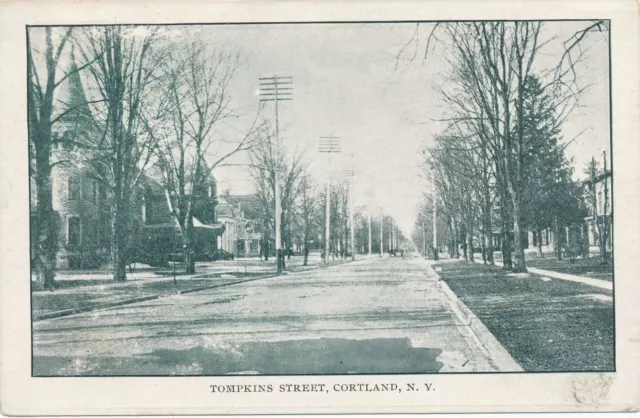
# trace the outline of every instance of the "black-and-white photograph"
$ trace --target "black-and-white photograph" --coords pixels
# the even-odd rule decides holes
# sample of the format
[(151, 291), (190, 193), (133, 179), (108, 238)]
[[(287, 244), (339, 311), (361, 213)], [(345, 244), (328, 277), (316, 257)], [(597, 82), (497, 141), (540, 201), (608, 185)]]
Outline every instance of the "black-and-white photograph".
[[(27, 26), (26, 32), (30, 214), (32, 376), (400, 375), (442, 373), (615, 372), (613, 186), (609, 20), (503, 21), (314, 22), (139, 25)], [(381, 386), (345, 386), (344, 391), (377, 391)]]

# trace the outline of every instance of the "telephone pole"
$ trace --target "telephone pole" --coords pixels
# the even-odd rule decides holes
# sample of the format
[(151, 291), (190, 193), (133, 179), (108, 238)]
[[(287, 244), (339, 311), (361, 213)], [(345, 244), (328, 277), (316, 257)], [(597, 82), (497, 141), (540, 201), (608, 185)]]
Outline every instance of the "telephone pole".
[(371, 215), (369, 211), (368, 212), (367, 214), (368, 218), (368, 256), (370, 257), (372, 254), (372, 241), (371, 222)]
[(332, 171), (331, 160), (331, 154), (340, 152), (340, 137), (328, 136), (326, 137), (320, 137), (319, 152), (328, 154), (329, 162), (329, 171), (326, 188), (326, 207), (325, 216), (326, 220), (325, 225), (325, 253), (324, 264), (328, 263), (330, 249), (329, 245), (330, 241), (330, 212), (331, 178)]
[(422, 233), (423, 231), (422, 237), (423, 245), (422, 254), (425, 259), (427, 258), (426, 236), (426, 224), (424, 220), (425, 220), (423, 214), (421, 213), (419, 217), (421, 218), (422, 222), (421, 221)]
[(348, 205), (350, 226), (351, 256), (352, 261), (355, 261), (355, 237), (354, 226), (353, 203), (353, 182), (355, 174), (355, 168), (351, 168), (344, 170), (345, 175), (349, 178), (348, 185)]
[(292, 77), (284, 76), (274, 76), (272, 77), (263, 77), (259, 78), (260, 102), (266, 102), (271, 101), (275, 102), (276, 137), (275, 140), (275, 155), (276, 161), (274, 169), (275, 185), (275, 235), (276, 257), (276, 264), (277, 274), (281, 274), (283, 267), (283, 259), (281, 237), (281, 211), (280, 188), (280, 175), (279, 170), (280, 166), (279, 139), (279, 102), (284, 101), (293, 100), (293, 82)]
[(372, 227), (371, 212), (372, 194), (373, 194), (371, 189), (370, 188), (366, 190), (367, 204), (367, 213), (368, 235), (368, 256), (371, 257), (372, 253)]
[(383, 214), (382, 207), (380, 210), (380, 257), (383, 257), (383, 228), (384, 230), (383, 221), (384, 217)]

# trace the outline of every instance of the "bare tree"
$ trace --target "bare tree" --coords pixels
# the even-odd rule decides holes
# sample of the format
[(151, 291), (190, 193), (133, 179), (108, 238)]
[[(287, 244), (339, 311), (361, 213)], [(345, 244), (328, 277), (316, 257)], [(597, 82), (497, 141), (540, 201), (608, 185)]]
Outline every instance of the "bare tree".
[[(525, 131), (524, 105), (526, 84), (536, 71), (535, 65), (543, 47), (552, 41), (554, 37), (543, 37), (543, 24), (539, 22), (481, 22), (437, 24), (431, 32), (426, 49), (439, 31), (444, 33), (453, 49), (451, 62), (454, 84), (459, 88), (442, 94), (451, 111), (450, 125), (466, 133), (458, 136), (479, 146), (483, 186), (486, 190), (493, 170), (503, 227), (503, 251), (505, 267), (510, 268), (511, 226), (513, 230), (515, 260), (513, 264), (513, 271), (527, 271), (524, 255), (524, 206), (526, 162), (524, 157), (528, 150), (528, 137)], [(548, 81), (541, 89), (551, 91), (554, 99), (553, 129), (557, 129), (568, 117), (585, 87), (580, 87), (577, 82), (576, 64), (580, 61), (581, 53), (574, 56), (566, 51), (557, 67), (542, 76)], [(483, 200), (485, 231), (490, 223), (489, 211), (491, 198), (485, 194)]]
[(284, 237), (283, 241), (287, 241), (291, 235), (289, 231), (289, 226), (292, 221), (296, 202), (302, 190), (301, 184), (305, 168), (302, 162), (302, 154), (294, 153), (292, 157), (287, 158), (284, 147), (280, 147), (279, 154), (276, 155), (273, 136), (266, 127), (262, 132), (262, 138), (250, 152), (250, 173), (253, 179), (256, 191), (262, 207), (262, 219), (263, 247), (265, 251), (265, 259), (268, 259), (270, 235), (275, 236), (275, 172), (279, 172), (280, 183), (281, 217), (281, 237)]
[(182, 238), (185, 273), (194, 273), (193, 244), (194, 212), (205, 185), (214, 170), (235, 154), (249, 150), (254, 145), (257, 118), (245, 134), (237, 138), (225, 138), (215, 129), (222, 121), (237, 116), (231, 105), (229, 86), (237, 69), (239, 57), (232, 52), (209, 50), (202, 41), (192, 40), (186, 46), (172, 47), (162, 68), (160, 79), (163, 86), (162, 91), (166, 99), (162, 113), (166, 116), (163, 128), (148, 125), (149, 131), (158, 141), (157, 164), (161, 171), (166, 200)]
[[(56, 28), (46, 27), (42, 29), (30, 28), (27, 32), (27, 80), (29, 139), (32, 162), (30, 166), (30, 175), (35, 179), (36, 199), (36, 212), (32, 227), (36, 242), (33, 246), (35, 265), (39, 287), (54, 290), (58, 228), (52, 202), (52, 168), (57, 162), (52, 162), (52, 147), (56, 140), (53, 134), (53, 128), (77, 108), (62, 105), (55, 101), (56, 93), (67, 79), (93, 63), (93, 60), (79, 67), (74, 62), (66, 69), (62, 68), (61, 62), (65, 51), (71, 42), (72, 28)], [(38, 43), (32, 41), (33, 34), (40, 35), (44, 30), (44, 49), (39, 48)]]
[(308, 262), (309, 247), (311, 239), (314, 236), (313, 233), (318, 225), (319, 213), (319, 207), (317, 194), (314, 188), (311, 177), (307, 172), (301, 177), (300, 188), (300, 194), (298, 207), (299, 215), (301, 221), (303, 249), (303, 265), (306, 266)]
[[(155, 138), (149, 134), (146, 128), (150, 118), (142, 116), (152, 107), (150, 103), (155, 99), (152, 92), (157, 85), (157, 69), (164, 56), (164, 50), (159, 47), (159, 31), (155, 28), (136, 26), (105, 26), (86, 29), (77, 44), (86, 62), (95, 62), (88, 67), (89, 81), (88, 93), (96, 97), (91, 106), (94, 125), (93, 133), (82, 139), (87, 155), (87, 164), (92, 171), (92, 176), (105, 185), (109, 195), (111, 224), (111, 257), (114, 281), (126, 281), (126, 266), (129, 260), (127, 255), (133, 207), (132, 202), (144, 172), (148, 168), (156, 147)], [(161, 115), (154, 115), (155, 120)]]

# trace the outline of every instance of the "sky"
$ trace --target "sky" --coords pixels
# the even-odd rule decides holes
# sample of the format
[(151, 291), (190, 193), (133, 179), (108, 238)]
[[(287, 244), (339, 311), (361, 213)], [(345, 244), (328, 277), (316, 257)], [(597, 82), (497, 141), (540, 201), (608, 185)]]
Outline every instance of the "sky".
[[(333, 182), (337, 180), (344, 168), (355, 167), (354, 192), (357, 206), (366, 205), (376, 214), (380, 209), (394, 217), (405, 236), (409, 236), (428, 184), (422, 176), (423, 151), (443, 127), (438, 120), (445, 110), (436, 90), (447, 76), (446, 44), (438, 44), (424, 59), (424, 51), (431, 24), (421, 23), (416, 34), (416, 23), (394, 24), (233, 25), (200, 27), (198, 36), (217, 45), (233, 46), (245, 59), (232, 90), (238, 108), (249, 114), (256, 111), (258, 77), (275, 76), (293, 76), (294, 101), (279, 104), (281, 143), (288, 150), (304, 150), (306, 160), (321, 183), (328, 177), (329, 159), (317, 152), (319, 136), (337, 136), (341, 138), (341, 153), (332, 157)], [(562, 134), (567, 144), (566, 155), (574, 160), (576, 179), (581, 178), (588, 162), (593, 157), (601, 159), (603, 150), (609, 152), (608, 40), (604, 34), (596, 34), (583, 44), (586, 51), (582, 66), (577, 69), (581, 82), (591, 86), (581, 97), (580, 103), (565, 124)], [(555, 65), (559, 59), (563, 41), (585, 26), (585, 22), (551, 22), (545, 26), (544, 39), (556, 36), (542, 51), (536, 69), (543, 71)], [(227, 189), (236, 194), (251, 193), (252, 179), (243, 167), (221, 168), (216, 174), (222, 190)], [(263, 117), (273, 119), (274, 110), (272, 103), (263, 109)]]
[[(366, 206), (375, 215), (381, 210), (393, 217), (405, 236), (409, 238), (420, 205), (429, 186), (422, 173), (423, 153), (444, 126), (439, 120), (447, 112), (437, 90), (446, 82), (449, 71), (448, 46), (444, 37), (440, 37), (425, 59), (426, 42), (433, 23), (359, 23), (355, 24), (322, 24), (216, 25), (188, 26), (188, 33), (204, 41), (211, 50), (220, 49), (236, 51), (242, 59), (228, 90), (237, 118), (224, 120), (217, 129), (218, 134), (232, 139), (242, 136), (254, 120), (259, 105), (258, 86), (260, 77), (289, 76), (293, 78), (293, 100), (279, 104), (280, 143), (289, 153), (300, 152), (320, 187), (331, 176), (333, 182), (340, 181), (344, 169), (354, 168), (353, 193), (356, 207)], [(590, 86), (563, 127), (562, 136), (567, 143), (566, 156), (574, 160), (576, 180), (581, 178), (588, 162), (593, 157), (601, 160), (603, 150), (609, 155), (609, 125), (608, 40), (606, 34), (592, 34), (581, 44), (585, 53), (582, 64), (577, 69), (581, 84)], [(541, 51), (535, 66), (536, 71), (543, 72), (556, 65), (561, 55), (563, 42), (585, 26), (587, 22), (547, 22), (543, 30), (543, 39), (555, 37)], [(227, 161), (235, 166), (217, 168), (215, 172), (220, 192), (227, 189), (233, 194), (253, 193), (253, 182), (245, 165), (248, 161), (246, 154), (240, 154)], [(317, 151), (320, 136), (340, 136), (341, 152), (330, 159)], [(268, 102), (261, 111), (261, 118), (273, 123), (275, 115), (274, 103)], [(169, 30), (180, 33), (185, 27), (175, 27)], [(42, 39), (41, 33), (33, 33), (33, 40)]]

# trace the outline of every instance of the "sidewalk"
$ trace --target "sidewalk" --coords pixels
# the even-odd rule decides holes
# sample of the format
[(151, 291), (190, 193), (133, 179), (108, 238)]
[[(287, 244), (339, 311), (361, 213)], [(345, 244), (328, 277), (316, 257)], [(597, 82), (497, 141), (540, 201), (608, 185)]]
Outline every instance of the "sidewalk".
[(553, 280), (543, 275), (533, 273), (513, 274), (496, 267), (455, 260), (435, 264), (436, 270), (455, 295), (473, 312), (524, 370), (536, 372), (547, 371), (614, 371), (614, 312), (611, 292), (601, 288), (564, 280)]
[[(612, 281), (601, 280), (588, 277), (562, 273), (557, 271), (540, 269), (531, 267), (527, 260), (527, 269), (529, 273), (533, 273), (545, 277), (550, 277), (552, 278), (580, 283), (599, 288), (611, 291), (613, 290), (613, 285)], [(503, 267), (503, 263), (495, 261), (495, 265), (499, 267)]]
[[(56, 283), (56, 290), (52, 292), (45, 290), (32, 291), (32, 317), (34, 321), (60, 317), (93, 310), (118, 306), (150, 300), (179, 293), (188, 293), (275, 276), (275, 263), (252, 260), (254, 268), (240, 269), (238, 263), (231, 265), (232, 262), (220, 263), (212, 268), (208, 265), (197, 264), (198, 273), (191, 275), (180, 274), (176, 276), (175, 283), (172, 275), (159, 275), (151, 271), (128, 273), (126, 282), (118, 283), (110, 279), (110, 275), (102, 272), (88, 272), (75, 274), (63, 273)], [(301, 272), (322, 267), (319, 263), (303, 266), (301, 261), (287, 267), (284, 274)], [(334, 261), (326, 267), (343, 264), (348, 261)]]
[[(613, 262), (611, 261), (606, 265), (601, 265), (599, 257), (592, 257), (587, 259), (577, 258), (573, 262), (566, 258), (559, 260), (551, 253), (545, 253), (543, 257), (538, 257), (536, 252), (526, 252), (526, 266), (548, 272), (550, 271), (562, 274), (585, 277), (597, 280), (613, 282)], [(502, 253), (494, 252), (494, 258), (498, 265), (502, 261)]]

